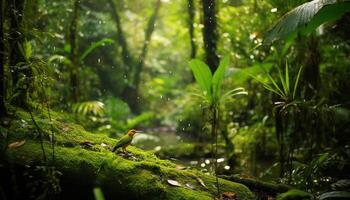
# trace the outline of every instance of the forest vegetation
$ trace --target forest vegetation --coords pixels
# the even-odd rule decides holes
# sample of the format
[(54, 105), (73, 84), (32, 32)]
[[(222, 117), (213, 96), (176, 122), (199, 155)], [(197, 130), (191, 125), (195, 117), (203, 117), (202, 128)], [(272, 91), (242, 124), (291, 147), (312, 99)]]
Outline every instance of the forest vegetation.
[(350, 199), (350, 0), (344, 0), (151, 0), (146, 1), (134, 0), (0, 0), (0, 199), (158, 199), (285, 200), (308, 199), (328, 200)]

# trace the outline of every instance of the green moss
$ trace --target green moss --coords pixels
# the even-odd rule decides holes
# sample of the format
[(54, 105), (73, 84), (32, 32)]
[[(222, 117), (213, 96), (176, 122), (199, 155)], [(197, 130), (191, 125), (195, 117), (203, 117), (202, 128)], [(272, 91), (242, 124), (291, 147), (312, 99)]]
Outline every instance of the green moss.
[[(123, 157), (117, 153), (110, 152), (110, 148), (117, 141), (102, 134), (96, 134), (85, 131), (84, 128), (78, 125), (62, 121), (58, 118), (52, 120), (54, 126), (56, 131), (55, 136), (56, 142), (54, 166), (63, 173), (61, 180), (63, 188), (63, 197), (70, 192), (76, 193), (77, 198), (83, 198), (78, 194), (85, 193), (97, 185), (101, 187), (107, 199), (141, 199), (211, 199), (216, 192), (215, 183), (215, 177), (202, 174), (202, 173), (195, 170), (180, 170), (175, 168), (175, 164), (167, 160), (161, 160), (151, 153), (134, 147), (127, 148), (133, 156)], [(25, 119), (28, 126), (21, 129), (21, 134), (15, 134), (17, 130), (21, 127), (21, 119), (17, 119), (10, 128), (10, 132), (13, 132), (10, 138), (10, 142), (26, 139), (26, 144), (16, 149), (8, 149), (6, 153), (8, 161), (21, 165), (32, 163), (41, 163), (43, 159), (43, 155), (38, 138), (33, 136), (33, 127), (28, 128), (32, 120)], [(235, 192), (240, 200), (253, 199), (253, 194), (243, 185), (227, 181), (220, 179), (220, 184), (223, 192)], [(51, 152), (52, 150), (48, 135), (45, 135), (44, 147), (49, 163), (52, 163)], [(39, 125), (46, 133), (50, 133), (49, 126), (45, 125), (46, 121), (37, 116), (35, 116)], [(182, 187), (176, 187), (172, 186), (167, 183), (168, 179), (176, 180), (182, 184)], [(91, 147), (82, 148), (81, 143), (87, 141), (95, 144)], [(203, 187), (198, 181), (198, 178), (202, 179), (208, 188)], [(195, 190), (185, 187), (186, 182), (193, 185)], [(19, 115), (24, 118), (29, 116), (24, 112)], [(101, 143), (107, 144), (107, 147), (102, 146)], [(52, 116), (57, 116), (54, 112)]]
[(312, 195), (304, 191), (299, 190), (295, 189), (292, 189), (284, 193), (280, 194), (277, 196), (277, 200), (308, 200), (312, 199)]

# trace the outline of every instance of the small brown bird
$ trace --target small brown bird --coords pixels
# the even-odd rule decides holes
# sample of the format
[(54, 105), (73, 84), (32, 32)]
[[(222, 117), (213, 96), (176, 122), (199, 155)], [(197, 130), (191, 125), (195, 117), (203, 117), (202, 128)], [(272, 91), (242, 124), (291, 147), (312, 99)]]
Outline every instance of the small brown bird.
[(117, 143), (112, 150), (112, 152), (115, 152), (118, 148), (122, 147), (122, 149), (125, 153), (126, 151), (127, 145), (128, 147), (131, 143), (135, 134), (138, 133), (143, 132), (141, 131), (137, 131), (133, 129), (132, 129), (128, 131), (127, 134), (120, 138), (120, 139)]

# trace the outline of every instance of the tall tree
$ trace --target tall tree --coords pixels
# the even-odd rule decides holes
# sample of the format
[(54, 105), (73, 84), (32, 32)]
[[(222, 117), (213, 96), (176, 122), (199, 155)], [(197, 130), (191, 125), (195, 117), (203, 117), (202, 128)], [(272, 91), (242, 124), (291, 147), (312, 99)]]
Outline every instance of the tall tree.
[(203, 31), (203, 36), (205, 53), (206, 59), (205, 57), (206, 63), (209, 67), (210, 65), (211, 72), (214, 73), (218, 66), (219, 60), (216, 50), (217, 50), (217, 42), (218, 38), (217, 33), (217, 28), (216, 9), (216, 5), (215, 0), (202, 0), (203, 18), (203, 22), (204, 26)]
[(79, 72), (79, 62), (78, 49), (77, 32), (79, 13), (80, 0), (75, 0), (74, 2), (73, 9), (73, 13), (72, 18), (69, 29), (69, 41), (71, 49), (70, 50), (70, 58), (72, 62), (71, 68), (70, 71), (70, 81), (71, 97), (74, 103), (79, 101), (79, 76), (78, 78)]
[(194, 40), (195, 39), (194, 30), (194, 24), (195, 12), (195, 8), (194, 1), (192, 0), (188, 0), (188, 26), (190, 38), (191, 50), (190, 58), (192, 59), (195, 58), (196, 54), (196, 48), (197, 50), (196, 44)]
[(5, 72), (4, 67), (5, 63), (4, 58), (5, 58), (4, 53), (5, 53), (4, 34), (4, 28), (3, 24), (4, 20), (4, 11), (3, 7), (4, 5), (4, 1), (2, 0), (0, 0), (0, 119), (6, 115), (5, 98), (6, 97), (5, 93), (5, 89), (4, 87), (5, 83), (4, 72)]
[(25, 0), (9, 0), (8, 3), (9, 11), (8, 9), (9, 15), (9, 41), (8, 39), (9, 47), (9, 65), (11, 69), (12, 81), (12, 85), (14, 88), (14, 94), (13, 103), (18, 106), (25, 108), (27, 100), (27, 92), (26, 88), (29, 80), (30, 80), (31, 74), (30, 68), (23, 67), (23, 65), (26, 61), (25, 55), (24, 55), (22, 50), (23, 48), (23, 43), (25, 39), (25, 33), (22, 24), (23, 17), (24, 11)]
[(161, 0), (157, 0), (153, 13), (148, 21), (147, 26), (145, 30), (145, 37), (141, 51), (140, 55), (136, 58), (129, 51), (125, 36), (123, 31), (118, 8), (115, 4), (113, 0), (109, 0), (109, 3), (112, 9), (112, 15), (115, 20), (117, 29), (117, 40), (122, 49), (122, 59), (125, 65), (128, 67), (127, 72), (131, 80), (129, 84), (125, 87), (122, 95), (124, 100), (127, 101), (131, 109), (135, 113), (140, 113), (140, 106), (138, 101), (139, 97), (139, 87), (141, 75), (142, 70), (144, 66), (144, 62), (147, 54), (148, 47), (150, 43), (151, 37), (154, 31), (156, 19), (157, 19), (159, 11), (161, 4)]

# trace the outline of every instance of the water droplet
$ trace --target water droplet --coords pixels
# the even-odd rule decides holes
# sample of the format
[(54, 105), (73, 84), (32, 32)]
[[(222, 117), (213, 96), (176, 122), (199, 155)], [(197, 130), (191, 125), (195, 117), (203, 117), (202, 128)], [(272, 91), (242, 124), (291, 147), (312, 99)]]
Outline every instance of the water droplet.
[(226, 159), (224, 158), (220, 158), (216, 160), (218, 161), (216, 162), (220, 163), (224, 161)]

